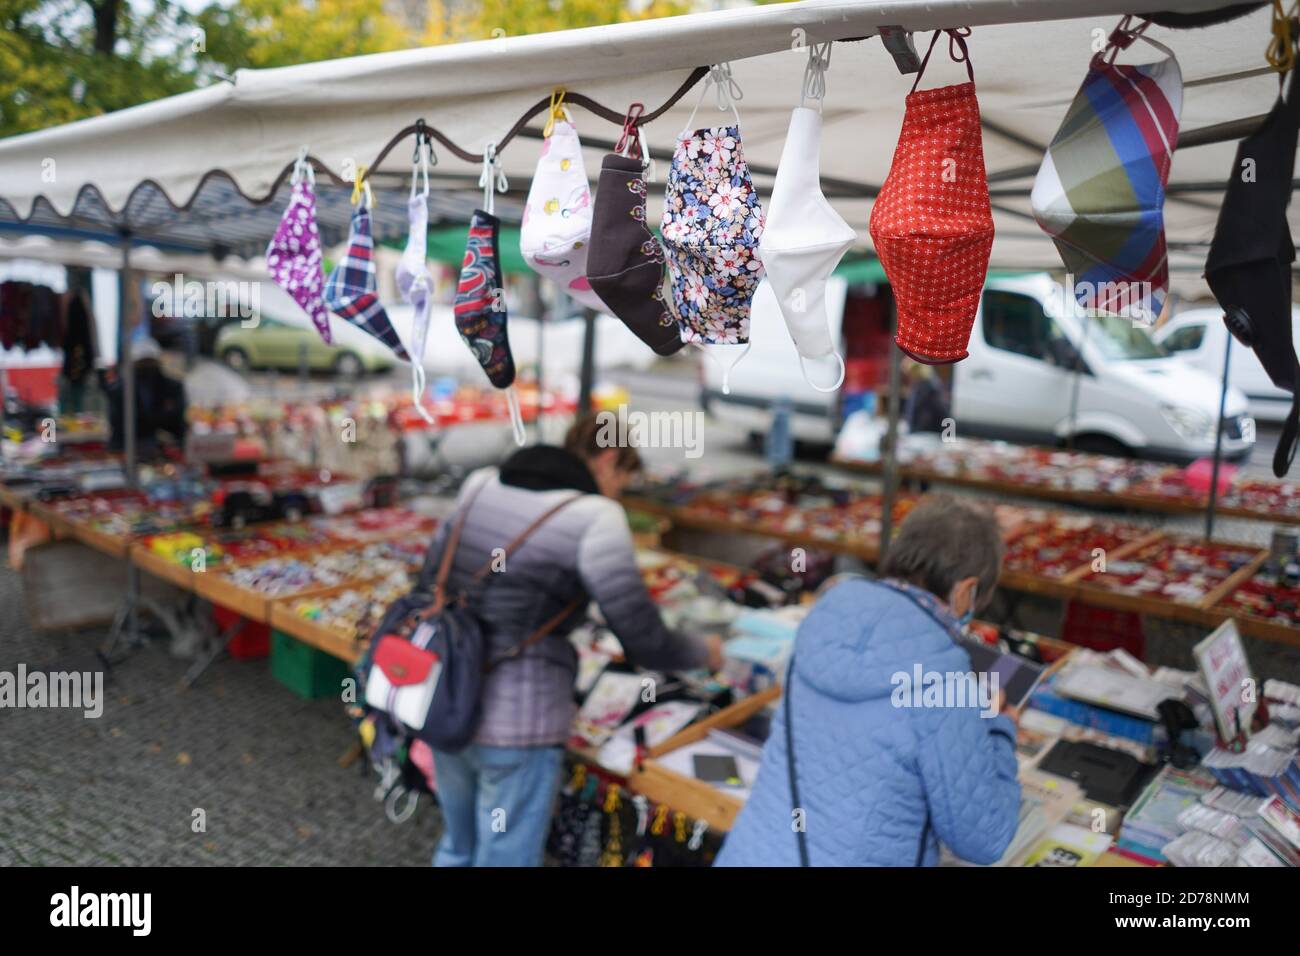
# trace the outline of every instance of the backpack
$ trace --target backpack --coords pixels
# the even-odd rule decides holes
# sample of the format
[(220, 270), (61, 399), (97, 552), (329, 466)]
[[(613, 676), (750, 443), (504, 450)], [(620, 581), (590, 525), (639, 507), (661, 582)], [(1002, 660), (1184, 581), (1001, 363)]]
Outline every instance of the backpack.
[[(570, 603), (505, 654), (492, 660), (481, 623), (467, 604), (465, 593), (450, 597), (446, 586), (464, 523), (482, 485), (462, 507), (446, 540), (432, 592), (417, 589), (389, 607), (376, 630), (359, 672), (365, 676), (365, 703), (371, 710), (386, 714), (394, 729), (407, 732), (439, 752), (457, 753), (470, 743), (478, 725), (484, 680), (493, 668), (539, 642), (582, 605), (581, 598)], [(547, 510), (504, 548), (504, 556), (509, 556), (552, 516), (583, 495), (579, 493)], [(489, 559), (471, 579), (471, 587), (482, 584), (492, 569), (493, 559)]]

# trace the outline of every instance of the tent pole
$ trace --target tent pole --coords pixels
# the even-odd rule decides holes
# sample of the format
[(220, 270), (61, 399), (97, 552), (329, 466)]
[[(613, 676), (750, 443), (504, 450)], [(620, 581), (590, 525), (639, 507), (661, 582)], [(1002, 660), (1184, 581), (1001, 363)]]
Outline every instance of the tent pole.
[(1226, 342), (1221, 387), (1221, 391), (1215, 439), (1215, 444), (1207, 510), (1205, 536), (1208, 541), (1212, 538), (1214, 529), (1218, 482), (1222, 453), (1222, 440), (1226, 402), (1226, 396), (1229, 380), (1229, 363), (1233, 337), (1230, 333), (1226, 338)]
[(122, 388), (124, 447), (124, 468), (127, 487), (134, 490), (137, 486), (137, 449), (136, 402), (134, 365), (130, 355), (130, 344), (131, 332), (128, 311), (131, 298), (128, 287), (129, 279), (131, 238), (129, 230), (123, 229), (119, 233), (122, 257), (119, 275), (118, 342), (118, 365)]
[(585, 319), (585, 328), (582, 359), (580, 388), (577, 412), (580, 416), (589, 413), (592, 407), (592, 395), (594, 376), (594, 358), (596, 327), (596, 320), (595, 313), (589, 309), (584, 309)]
[[(138, 487), (135, 371), (130, 352), (130, 316), (128, 312), (132, 298), (129, 288), (131, 237), (130, 231), (124, 228), (120, 232), (122, 258), (119, 276), (118, 362), (122, 391), (122, 424), (124, 436), (124, 470), (127, 488), (134, 490)], [(137, 641), (137, 610), (140, 586), (139, 569), (133, 562), (127, 561), (128, 586), (124, 622), (128, 644), (135, 645)]]
[(896, 333), (897, 315), (896, 304), (891, 296), (890, 307), (890, 334), (889, 405), (883, 475), (881, 530), (879, 550), (879, 565), (883, 566), (892, 537), (892, 513), (894, 505), (897, 479), (897, 456), (901, 395), (901, 350), (892, 342)]

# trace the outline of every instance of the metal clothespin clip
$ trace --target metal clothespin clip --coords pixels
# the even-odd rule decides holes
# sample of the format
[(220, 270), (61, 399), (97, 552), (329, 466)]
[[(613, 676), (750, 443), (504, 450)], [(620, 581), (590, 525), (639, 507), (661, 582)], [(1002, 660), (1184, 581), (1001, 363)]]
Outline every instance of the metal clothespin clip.
[(900, 26), (880, 26), (879, 35), (885, 48), (892, 56), (900, 74), (914, 74), (920, 70), (921, 61), (914, 44), (912, 34)]

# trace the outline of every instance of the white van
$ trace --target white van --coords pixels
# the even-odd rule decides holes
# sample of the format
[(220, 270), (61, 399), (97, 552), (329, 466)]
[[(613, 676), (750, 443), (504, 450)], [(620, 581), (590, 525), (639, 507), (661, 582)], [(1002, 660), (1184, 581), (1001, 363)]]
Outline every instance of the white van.
[[(1174, 355), (1219, 379), (1223, 375), (1224, 355), (1230, 335), (1223, 321), (1221, 309), (1214, 307), (1189, 309), (1174, 316), (1155, 333), (1155, 339)], [(1292, 394), (1275, 386), (1253, 350), (1233, 341), (1229, 359), (1229, 383), (1245, 393), (1251, 415), (1257, 420), (1280, 422), (1288, 415), (1292, 402)], [(1300, 308), (1292, 308), (1293, 341), (1300, 318)]]
[[(1046, 273), (988, 278), (970, 340), (968, 357), (953, 366), (952, 413), (958, 434), (1057, 446), (1070, 436), (1077, 449), (1184, 463), (1213, 454), (1220, 395), (1219, 379), (1172, 356), (1126, 318), (1087, 316), (1061, 296), (1061, 287)], [(706, 411), (742, 430), (761, 433), (768, 428), (772, 403), (781, 397), (792, 402), (794, 436), (810, 442), (831, 443), (841, 422), (839, 396), (819, 393), (804, 381), (796, 352), (769, 287), (764, 283), (755, 297), (751, 320), (751, 351), (730, 374), (730, 395), (722, 393), (722, 362), (701, 362), (701, 402)], [(879, 287), (854, 286), (832, 278), (827, 300), (833, 336), (843, 344), (849, 364), (870, 362), (875, 385), (883, 391), (886, 348), (893, 348), (884, 330), (888, 304)], [(1248, 457), (1255, 435), (1243, 393), (1231, 387), (1226, 399), (1223, 455), (1232, 460)], [(814, 381), (830, 383), (836, 373), (830, 362), (808, 363)], [(1075, 356), (1081, 360), (1082, 375), (1070, 371)]]

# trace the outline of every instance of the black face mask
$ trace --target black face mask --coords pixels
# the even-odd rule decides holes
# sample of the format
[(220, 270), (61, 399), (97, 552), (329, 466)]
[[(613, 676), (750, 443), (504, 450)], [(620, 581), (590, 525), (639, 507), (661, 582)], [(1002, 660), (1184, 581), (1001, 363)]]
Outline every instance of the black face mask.
[(1273, 470), (1277, 478), (1286, 475), (1294, 456), (1300, 424), (1300, 368), (1292, 338), (1291, 267), (1296, 255), (1285, 213), (1291, 197), (1300, 115), (1300, 98), (1293, 78), (1287, 98), (1280, 97), (1260, 129), (1240, 143), (1206, 264), (1205, 277), (1223, 312), (1226, 326), (1240, 343), (1253, 350), (1275, 385), (1296, 395), (1274, 457)]
[(683, 347), (678, 325), (663, 301), (662, 288), (665, 265), (664, 255), (658, 240), (645, 224), (646, 187), (640, 160), (613, 153), (604, 158), (593, 210), (593, 222), (587, 276), (593, 290), (615, 315), (646, 344), (660, 355), (671, 355)]

